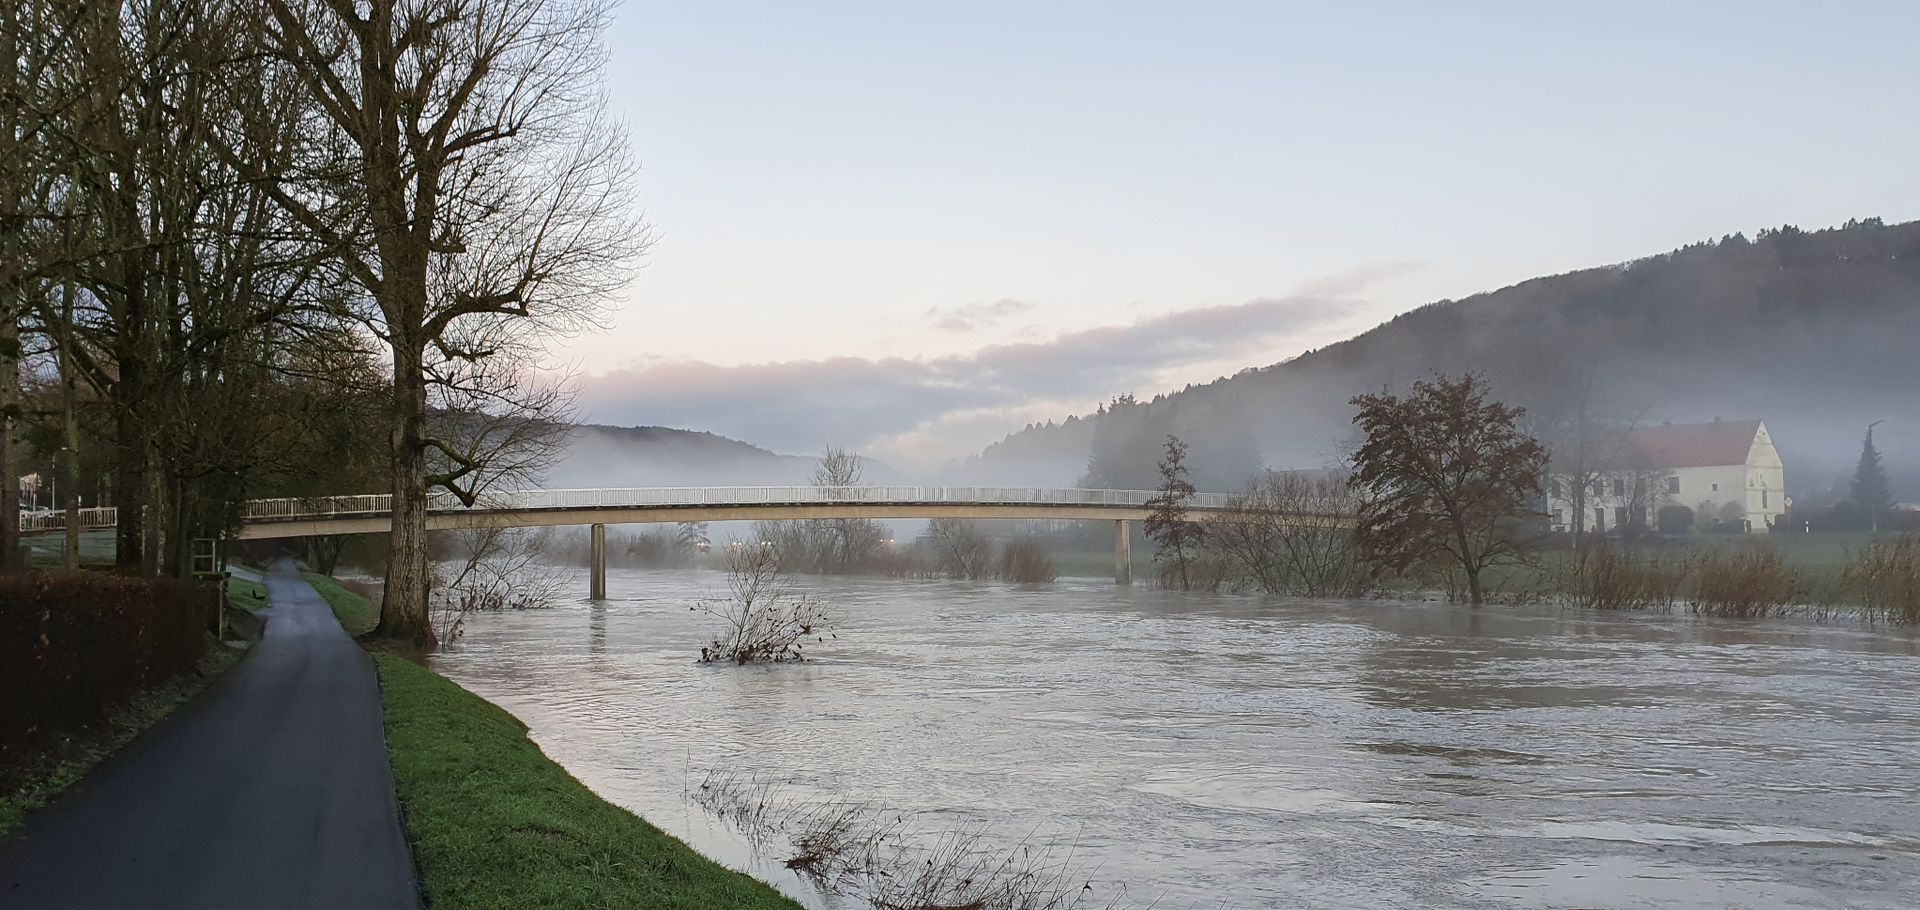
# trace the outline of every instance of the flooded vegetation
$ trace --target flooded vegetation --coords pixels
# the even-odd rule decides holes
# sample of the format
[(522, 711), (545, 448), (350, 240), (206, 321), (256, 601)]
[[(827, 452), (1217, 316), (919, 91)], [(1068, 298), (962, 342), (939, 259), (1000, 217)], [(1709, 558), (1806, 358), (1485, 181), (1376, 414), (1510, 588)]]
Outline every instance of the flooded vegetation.
[[(725, 586), (721, 573), (613, 571), (608, 602), (479, 615), (435, 668), (524, 719), (542, 748), (602, 795), (816, 908), (869, 908), (871, 892), (825, 886), (804, 868), (808, 835), (873, 846), (894, 816), (931, 838), (960, 831), (977, 855), (1008, 857), (1026, 845), (1070, 845), (1073, 875), (1092, 889), (1084, 906), (1235, 907), (1906, 907), (1920, 867), (1920, 701), (1920, 636), (1910, 627), (1564, 609), (1276, 598), (1169, 592), (1069, 579), (1047, 587), (919, 580), (806, 578), (799, 582), (832, 609), (839, 636), (799, 663), (737, 667), (695, 663), (712, 630), (688, 602)], [(814, 807), (815, 820), (742, 825), (696, 798), (714, 774), (775, 787), (786, 805)]]

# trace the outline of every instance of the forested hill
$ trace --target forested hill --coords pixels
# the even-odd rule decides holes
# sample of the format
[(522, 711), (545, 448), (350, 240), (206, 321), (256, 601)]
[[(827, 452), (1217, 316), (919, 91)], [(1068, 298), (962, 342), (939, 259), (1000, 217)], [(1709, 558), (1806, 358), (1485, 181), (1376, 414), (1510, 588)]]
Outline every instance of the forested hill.
[[(1090, 481), (1126, 486), (1150, 484), (1155, 445), (1169, 431), (1189, 439), (1201, 488), (1235, 488), (1249, 461), (1279, 468), (1322, 466), (1336, 459), (1351, 435), (1349, 398), (1384, 386), (1398, 388), (1433, 371), (1483, 370), (1503, 398), (1528, 406), (1541, 421), (1585, 408), (1641, 421), (1765, 418), (1787, 462), (1793, 492), (1813, 494), (1851, 467), (1867, 422), (1891, 417), (1875, 434), (1890, 468), (1899, 473), (1920, 464), (1920, 221), (1890, 226), (1872, 219), (1812, 232), (1790, 227), (1762, 231), (1752, 239), (1736, 234), (1635, 261), (1531, 280), (1497, 291), (1425, 305), (1345, 342), (1178, 392), (1019, 432), (966, 462), (960, 473), (978, 481), (1068, 483), (1094, 470)], [(1920, 491), (1894, 491), (1903, 498), (1920, 498)]]
[[(793, 485), (809, 483), (818, 456), (785, 455), (713, 433), (654, 426), (624, 427), (584, 424), (572, 429), (561, 461), (546, 471), (545, 484), (557, 488), (608, 488), (670, 486)], [(865, 480), (885, 483), (895, 475), (887, 465), (869, 460), (865, 462)]]

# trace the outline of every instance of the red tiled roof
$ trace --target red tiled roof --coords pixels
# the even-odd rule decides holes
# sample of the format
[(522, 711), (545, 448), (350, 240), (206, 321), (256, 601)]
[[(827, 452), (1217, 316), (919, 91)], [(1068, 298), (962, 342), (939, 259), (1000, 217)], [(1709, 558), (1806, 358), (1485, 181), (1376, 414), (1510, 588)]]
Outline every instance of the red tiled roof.
[(1753, 443), (1762, 425), (1761, 419), (1636, 427), (1628, 433), (1627, 446), (1643, 468), (1660, 469), (1736, 465), (1742, 465), (1747, 462)]

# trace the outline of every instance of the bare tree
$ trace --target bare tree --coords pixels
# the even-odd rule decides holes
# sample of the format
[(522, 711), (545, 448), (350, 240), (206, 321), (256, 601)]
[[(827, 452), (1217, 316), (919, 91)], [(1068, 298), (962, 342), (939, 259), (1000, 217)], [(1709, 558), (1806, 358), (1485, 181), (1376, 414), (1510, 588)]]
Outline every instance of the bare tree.
[(938, 518), (928, 522), (927, 537), (933, 549), (938, 571), (954, 580), (978, 580), (990, 577), (993, 569), (993, 549), (991, 543), (980, 535), (972, 523), (964, 519)]
[(1019, 537), (1006, 542), (1001, 549), (998, 575), (1001, 580), (1020, 583), (1051, 583), (1058, 578), (1057, 570), (1044, 544), (1038, 539), (1031, 537)]
[(1355, 531), (1360, 505), (1342, 474), (1331, 472), (1266, 472), (1250, 482), (1246, 490), (1232, 501), (1231, 512), (1215, 522), (1208, 537), (1258, 588), (1269, 593), (1324, 597), (1351, 597), (1364, 593), (1373, 584), (1373, 572), (1361, 552)]
[(1449, 567), (1463, 571), (1471, 604), (1483, 603), (1482, 571), (1497, 562), (1527, 558), (1522, 541), (1525, 520), (1534, 517), (1547, 456), (1542, 445), (1516, 427), (1525, 410), (1486, 400), (1485, 380), (1474, 373), (1456, 379), (1441, 375), (1415, 383), (1407, 398), (1385, 392), (1353, 398), (1358, 411), (1354, 419), (1366, 438), (1352, 457), (1351, 487), (1362, 499), (1358, 533), (1367, 552), (1394, 569)]
[[(849, 571), (867, 565), (886, 538), (886, 531), (873, 520), (858, 518), (832, 518), (813, 523), (810, 528), (821, 538), (812, 549), (822, 557), (822, 564), (816, 567), (820, 571)], [(864, 471), (864, 460), (859, 456), (829, 445), (816, 467), (813, 476), (814, 485), (823, 489), (828, 498), (841, 499), (851, 495), (851, 488), (860, 484)]]
[[(365, 292), (346, 311), (389, 350), (393, 515), (380, 635), (430, 642), (426, 516), (429, 489), (437, 486), (470, 503), (489, 456), (433, 434), (429, 390), (455, 364), (471, 366), (538, 353), (544, 335), (596, 324), (608, 296), (622, 286), (648, 239), (630, 204), (631, 168), (623, 131), (606, 117), (601, 84), (606, 54), (601, 39), (612, 5), (604, 0), (265, 0), (264, 42), (315, 105), (302, 159), (270, 176), (274, 197), (328, 253), (340, 276)], [(486, 387), (496, 403), (508, 397), (505, 387)], [(529, 420), (522, 399), (506, 411)]]

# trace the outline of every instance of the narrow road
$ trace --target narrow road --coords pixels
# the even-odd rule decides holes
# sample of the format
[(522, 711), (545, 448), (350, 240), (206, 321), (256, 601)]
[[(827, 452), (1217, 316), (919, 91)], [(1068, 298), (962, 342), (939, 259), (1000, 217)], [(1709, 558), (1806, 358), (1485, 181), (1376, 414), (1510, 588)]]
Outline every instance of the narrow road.
[(367, 657), (337, 624), (324, 600), (286, 563), (266, 576), (272, 605), (265, 637), (233, 671), (101, 765), (0, 844), (0, 908), (63, 908), (411, 908), (418, 905), (414, 877), (395, 802), (376, 675)]

